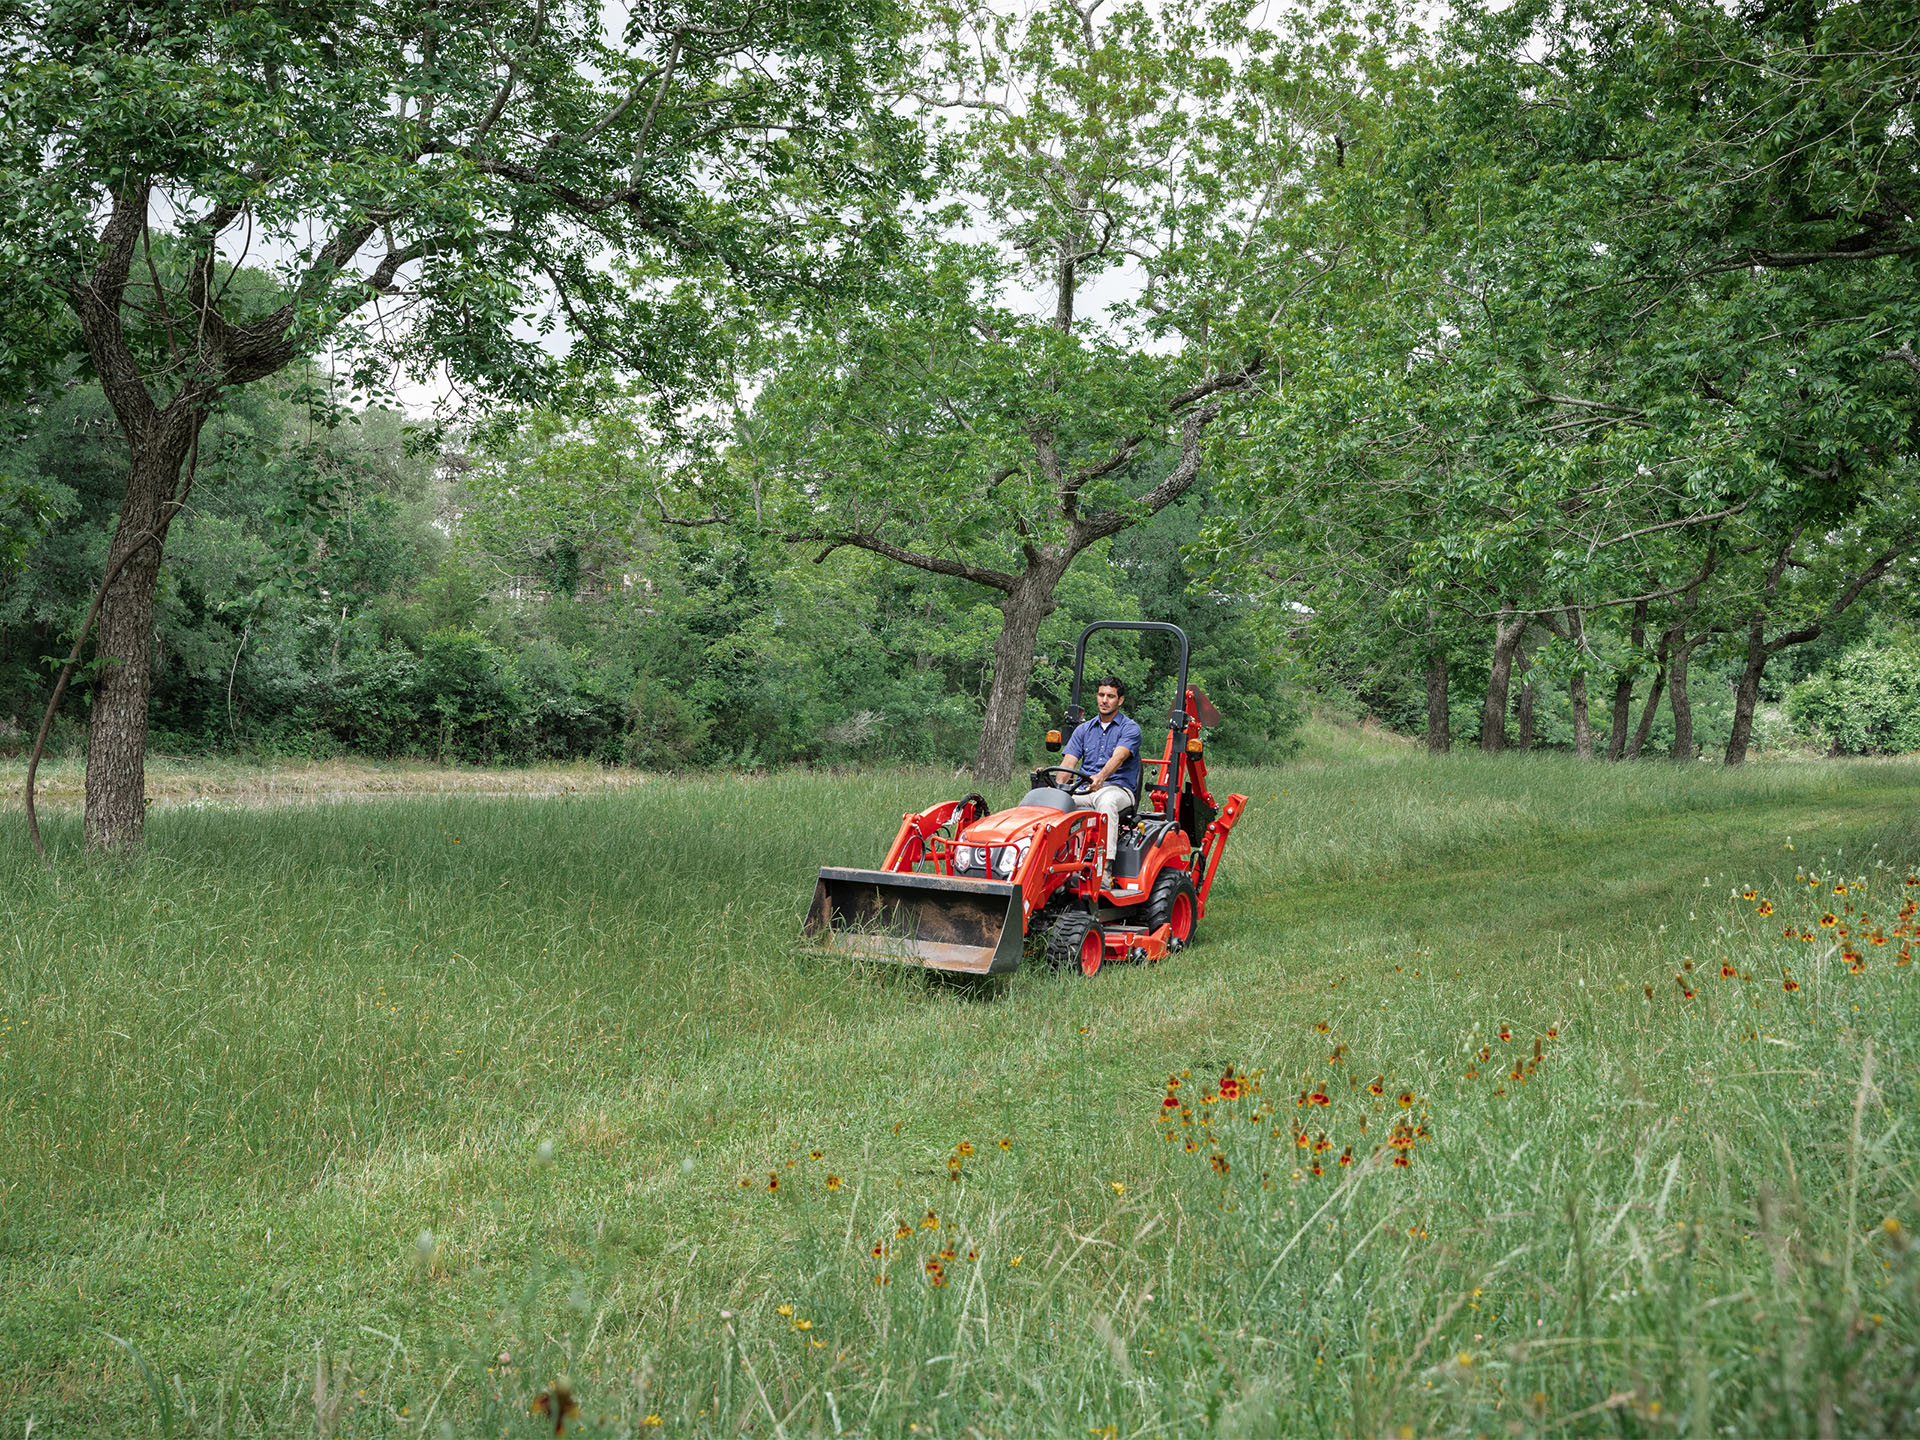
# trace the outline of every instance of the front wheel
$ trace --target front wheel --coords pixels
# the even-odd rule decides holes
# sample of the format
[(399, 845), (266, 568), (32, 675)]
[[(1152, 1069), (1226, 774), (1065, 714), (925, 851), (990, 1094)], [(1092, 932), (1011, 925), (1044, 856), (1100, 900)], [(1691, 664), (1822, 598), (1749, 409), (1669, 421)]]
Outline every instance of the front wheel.
[(1198, 897), (1192, 881), (1185, 872), (1170, 869), (1162, 872), (1153, 885), (1146, 908), (1146, 923), (1149, 930), (1156, 930), (1164, 924), (1169, 929), (1169, 949), (1174, 950), (1182, 949), (1191, 942), (1198, 920)]
[(1098, 973), (1104, 958), (1105, 948), (1104, 931), (1085, 910), (1072, 910), (1062, 915), (1050, 931), (1047, 950), (1049, 962), (1055, 971), (1076, 970), (1088, 979)]

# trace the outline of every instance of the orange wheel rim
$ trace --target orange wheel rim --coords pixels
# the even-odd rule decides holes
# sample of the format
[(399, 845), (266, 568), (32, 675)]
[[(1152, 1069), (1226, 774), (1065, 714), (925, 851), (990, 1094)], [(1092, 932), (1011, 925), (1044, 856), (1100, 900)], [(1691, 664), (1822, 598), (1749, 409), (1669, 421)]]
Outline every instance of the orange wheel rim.
[(1084, 975), (1090, 977), (1097, 973), (1103, 959), (1104, 945), (1102, 936), (1096, 931), (1089, 931), (1083, 938), (1080, 949), (1079, 964)]
[(1169, 926), (1171, 937), (1184, 942), (1190, 937), (1193, 926), (1193, 903), (1191, 897), (1184, 892), (1176, 895), (1171, 911)]

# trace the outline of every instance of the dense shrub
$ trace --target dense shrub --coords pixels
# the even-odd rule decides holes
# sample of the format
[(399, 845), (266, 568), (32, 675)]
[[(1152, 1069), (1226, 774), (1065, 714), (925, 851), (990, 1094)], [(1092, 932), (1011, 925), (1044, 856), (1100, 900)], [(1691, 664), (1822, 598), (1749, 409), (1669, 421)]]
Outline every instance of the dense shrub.
[(1838, 754), (1902, 754), (1920, 750), (1920, 633), (1882, 632), (1844, 652), (1834, 663), (1789, 690), (1788, 708), (1795, 723), (1825, 738)]

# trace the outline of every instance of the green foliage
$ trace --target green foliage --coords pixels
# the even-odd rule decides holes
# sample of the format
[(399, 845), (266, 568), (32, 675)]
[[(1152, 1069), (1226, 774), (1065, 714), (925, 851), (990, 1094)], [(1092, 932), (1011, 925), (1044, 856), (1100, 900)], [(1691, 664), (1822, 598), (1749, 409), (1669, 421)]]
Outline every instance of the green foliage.
[(644, 675), (637, 680), (627, 703), (627, 727), (623, 739), (622, 758), (628, 763), (656, 770), (686, 769), (699, 756), (711, 730), (711, 723), (693, 711), (679, 691), (654, 677)]
[(1920, 751), (1920, 633), (1885, 631), (1850, 649), (1819, 672), (1788, 690), (1788, 711), (1794, 722), (1828, 741), (1835, 754), (1902, 754)]
[(1431, 87), (1406, 87), (1352, 153), (1371, 179), (1349, 190), (1347, 268), (1337, 320), (1290, 351), (1291, 382), (1253, 414), (1228, 479), (1246, 511), (1224, 514), (1213, 538), (1222, 569), (1313, 612), (1303, 637), (1311, 657), (1344, 670), (1349, 688), (1401, 688), (1431, 653), (1483, 652), (1503, 603), (1552, 619), (1565, 606), (1585, 611), (1596, 679), (1643, 662), (1623, 634), (1630, 596), (1652, 597), (1654, 635), (1744, 639), (1757, 616), (1763, 648), (1814, 639), (1853, 598), (1848, 584), (1884, 555), (1903, 568), (1920, 532), (1913, 499), (1920, 407), (1919, 309), (1912, 4), (1761, 7), (1576, 0), (1505, 7), (1458, 6), (1439, 29)]
[[(507, 17), (485, 4), (374, 0), (324, 10), (264, 4), (239, 13), (197, 0), (146, 0), (111, 24), (100, 7), (7, 0), (0, 180), (11, 214), (0, 277), (30, 319), (71, 301), (104, 354), (168, 377), (159, 390), (204, 393), (256, 380), (331, 346), (366, 390), (384, 387), (395, 364), (421, 374), (436, 366), (488, 399), (583, 392), (617, 365), (669, 405), (713, 371), (712, 308), (731, 278), (766, 296), (831, 282), (893, 232), (885, 211), (901, 185), (913, 186), (919, 146), (913, 129), (874, 104), (870, 84), (890, 67), (905, 17), (885, 0), (818, 0), (742, 17), (729, 10), (643, 13), (614, 25), (592, 4), (555, 4)], [(76, 289), (104, 258), (123, 282), (151, 195), (173, 230), (144, 240), (133, 284), (151, 293), (125, 316), (126, 343), (80, 302)], [(232, 284), (240, 257), (278, 252), (272, 287)], [(5, 332), (7, 372), (31, 353), (25, 319)], [(177, 372), (180, 332), (199, 344), (200, 370)], [(117, 368), (118, 406), (138, 408)]]
[(31, 545), (49, 528), (57, 516), (52, 499), (46, 492), (32, 484), (0, 471), (0, 566), (12, 567), (18, 564)]

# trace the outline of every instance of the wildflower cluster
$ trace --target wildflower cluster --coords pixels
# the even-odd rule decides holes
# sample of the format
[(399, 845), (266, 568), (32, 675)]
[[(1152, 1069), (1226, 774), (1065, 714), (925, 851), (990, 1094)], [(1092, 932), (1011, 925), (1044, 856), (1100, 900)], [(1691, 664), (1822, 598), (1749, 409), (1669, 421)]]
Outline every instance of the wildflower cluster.
[[(1821, 870), (1796, 872), (1789, 897), (1779, 902), (1787, 911), (1779, 936), (1777, 960), (1781, 992), (1792, 996), (1801, 992), (1801, 975), (1833, 960), (1851, 976), (1862, 976), (1889, 960), (1891, 970), (1913, 965), (1915, 940), (1920, 940), (1920, 875), (1880, 867), (1877, 874), (1831, 874)], [(1780, 908), (1751, 884), (1736, 892), (1736, 900), (1760, 920), (1772, 920)], [(1755, 976), (1730, 954), (1705, 972), (1727, 981), (1753, 982)], [(1689, 958), (1674, 979), (1684, 1001), (1697, 998), (1693, 961)]]
[[(1350, 1169), (1367, 1154), (1390, 1156), (1393, 1167), (1408, 1168), (1416, 1145), (1432, 1138), (1427, 1114), (1412, 1090), (1400, 1089), (1391, 1096), (1383, 1074), (1363, 1086), (1349, 1073), (1342, 1085), (1307, 1077), (1289, 1105), (1264, 1095), (1262, 1071), (1240, 1072), (1230, 1065), (1212, 1086), (1200, 1081), (1201, 1095), (1191, 1101), (1182, 1093), (1194, 1083), (1191, 1070), (1170, 1076), (1156, 1110), (1164, 1142), (1180, 1144), (1182, 1153), (1202, 1157), (1215, 1175), (1229, 1177), (1242, 1147), (1233, 1140), (1236, 1125), (1252, 1127), (1252, 1137), (1261, 1151), (1276, 1141), (1299, 1168), (1291, 1170), (1294, 1180), (1320, 1179), (1330, 1171)], [(1370, 1132), (1369, 1111), (1388, 1111), (1393, 1115), (1384, 1143), (1341, 1137), (1334, 1113), (1359, 1109), (1352, 1122), (1361, 1138)], [(1334, 1044), (1325, 1058), (1330, 1067), (1346, 1067), (1350, 1053), (1346, 1044)], [(1317, 1035), (1329, 1035), (1331, 1026), (1322, 1021), (1314, 1027)]]
[[(789, 1173), (798, 1170), (802, 1162), (794, 1158), (788, 1158), (781, 1167), (768, 1169), (764, 1183), (750, 1175), (741, 1177), (738, 1183), (741, 1189), (751, 1189), (762, 1186), (768, 1194), (778, 1194), (795, 1179), (802, 1178)], [(847, 1183), (844, 1177), (830, 1169), (826, 1169), (817, 1182), (827, 1192), (840, 1192)], [(824, 1150), (816, 1148), (809, 1151), (805, 1160), (818, 1167), (826, 1159)]]
[[(1495, 1050), (1491, 1041), (1471, 1050), (1463, 1075), (1467, 1081), (1478, 1081), (1483, 1075), (1500, 1080), (1493, 1092), (1496, 1096), (1507, 1096), (1509, 1084), (1525, 1084), (1532, 1080), (1544, 1064), (1547, 1057), (1546, 1044), (1560, 1039), (1558, 1024), (1547, 1027), (1543, 1035), (1537, 1034), (1532, 1038), (1530, 1054), (1523, 1050), (1512, 1055), (1510, 1067), (1508, 1055)], [(1514, 1033), (1510, 1026), (1503, 1024), (1498, 1029), (1498, 1039), (1502, 1046), (1513, 1043)]]
[[(1828, 967), (1854, 978), (1910, 968), (1920, 936), (1920, 875), (1878, 863), (1870, 873), (1843, 874), (1820, 868), (1798, 870), (1785, 895), (1773, 899), (1750, 884), (1730, 892), (1739, 919), (1719, 927), (1718, 940), (1726, 952), (1698, 968), (1693, 957), (1685, 957), (1672, 979), (1682, 1004), (1700, 999), (1707, 979), (1738, 983), (1749, 998), (1761, 992), (1749, 990), (1758, 970), (1765, 991), (1775, 983), (1767, 972), (1777, 969), (1779, 992), (1790, 998), (1803, 994), (1803, 981), (1819, 977)], [(1642, 987), (1649, 1004), (1655, 1000), (1656, 988), (1650, 982)], [(1772, 924), (1781, 922), (1777, 940), (1770, 940)], [(1759, 1031), (1750, 1028), (1741, 1038), (1758, 1038)]]
[[(890, 1231), (874, 1241), (868, 1254), (880, 1265), (873, 1277), (873, 1284), (884, 1286), (893, 1282), (890, 1267), (894, 1262), (916, 1259), (929, 1287), (937, 1289), (946, 1288), (949, 1283), (949, 1267), (963, 1260), (969, 1264), (977, 1263), (980, 1255), (979, 1247), (971, 1242), (952, 1239), (953, 1227), (942, 1220), (935, 1210), (929, 1208), (916, 1225), (904, 1219), (898, 1220)], [(930, 1246), (924, 1255), (916, 1251), (911, 1243), (924, 1238)]]

